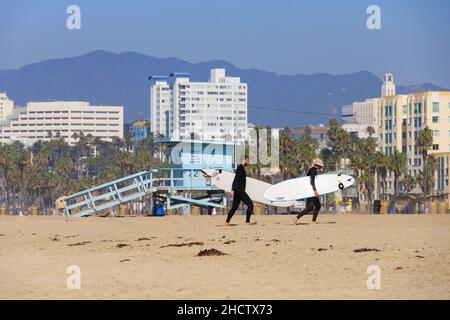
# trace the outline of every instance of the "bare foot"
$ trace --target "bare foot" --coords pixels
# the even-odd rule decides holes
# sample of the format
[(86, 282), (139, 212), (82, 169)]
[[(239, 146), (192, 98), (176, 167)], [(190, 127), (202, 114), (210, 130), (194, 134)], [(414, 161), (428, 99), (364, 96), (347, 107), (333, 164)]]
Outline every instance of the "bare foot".
[(297, 217), (294, 217), (292, 221), (294, 225), (297, 225), (299, 220)]
[(230, 223), (229, 222), (225, 222), (224, 226), (230, 226)]
[(247, 225), (255, 225), (258, 223), (255, 221), (253, 222), (249, 223), (251, 222), (246, 222)]

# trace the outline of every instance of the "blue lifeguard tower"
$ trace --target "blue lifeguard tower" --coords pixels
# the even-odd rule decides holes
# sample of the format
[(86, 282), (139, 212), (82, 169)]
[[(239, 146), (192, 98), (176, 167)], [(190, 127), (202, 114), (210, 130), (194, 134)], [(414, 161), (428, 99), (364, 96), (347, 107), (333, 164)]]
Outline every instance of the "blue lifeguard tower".
[(90, 188), (69, 196), (60, 198), (64, 205), (62, 213), (67, 216), (86, 216), (144, 197), (149, 196), (152, 208), (156, 201), (163, 204), (166, 209), (170, 210), (184, 208), (184, 212), (189, 213), (193, 207), (226, 209), (226, 196), (224, 191), (207, 183), (202, 170), (210, 168), (233, 171), (235, 144), (230, 142), (195, 140), (184, 140), (169, 138), (155, 139), (155, 143), (166, 144), (168, 152), (167, 157), (171, 167), (150, 169), (123, 178)]

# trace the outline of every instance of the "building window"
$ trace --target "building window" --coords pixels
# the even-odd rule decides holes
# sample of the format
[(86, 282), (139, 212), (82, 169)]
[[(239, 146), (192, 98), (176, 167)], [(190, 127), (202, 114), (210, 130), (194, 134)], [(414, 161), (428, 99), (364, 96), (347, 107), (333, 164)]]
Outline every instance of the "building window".
[(433, 130), (432, 133), (433, 137), (439, 137), (440, 133), (439, 130)]
[(433, 150), (437, 151), (438, 149), (439, 151), (439, 144), (433, 144)]
[(439, 116), (433, 116), (432, 118), (432, 122), (435, 123), (439, 123)]
[(439, 112), (439, 102), (433, 102), (432, 105), (432, 112)]

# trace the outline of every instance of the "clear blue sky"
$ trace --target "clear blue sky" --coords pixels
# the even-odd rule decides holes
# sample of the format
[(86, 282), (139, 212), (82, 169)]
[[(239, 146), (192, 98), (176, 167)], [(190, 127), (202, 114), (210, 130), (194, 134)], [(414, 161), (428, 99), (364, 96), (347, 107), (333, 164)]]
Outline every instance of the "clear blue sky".
[[(324, 72), (335, 74), (369, 70), (379, 76), (386, 72), (394, 73), (397, 83), (406, 84), (430, 82), (450, 88), (450, 0), (374, 0), (316, 1), (282, 0), (273, 1), (229, 0), (224, 1), (206, 0), (135, 1), (49, 0), (34, 1), (16, 0), (0, 0), (0, 69), (13, 68), (46, 59), (73, 56), (100, 49), (116, 52), (135, 51), (158, 57), (175, 57), (194, 62), (216, 59), (223, 59), (243, 68), (257, 68), (284, 74), (310, 73)], [(81, 9), (82, 30), (68, 30), (65, 25), (67, 17), (66, 9), (69, 4), (78, 4)], [(381, 7), (381, 30), (370, 30), (366, 28), (367, 6), (375, 4)]]

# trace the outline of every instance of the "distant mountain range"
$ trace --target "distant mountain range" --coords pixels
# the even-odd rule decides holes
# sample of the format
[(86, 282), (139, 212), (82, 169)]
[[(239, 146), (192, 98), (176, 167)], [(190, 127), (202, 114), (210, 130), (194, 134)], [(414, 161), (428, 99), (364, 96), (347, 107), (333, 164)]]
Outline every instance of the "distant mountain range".
[[(336, 75), (321, 73), (309, 75), (281, 75), (271, 72), (253, 69), (241, 69), (225, 61), (215, 60), (198, 63), (192, 63), (174, 58), (157, 58), (133, 52), (114, 53), (98, 50), (76, 57), (49, 60), (27, 65), (15, 70), (0, 70), (0, 92), (4, 92), (19, 105), (23, 106), (29, 101), (50, 100), (81, 100), (88, 101), (92, 104), (123, 105), (125, 110), (125, 121), (149, 118), (149, 90), (150, 82), (146, 79), (151, 75), (167, 75), (173, 72), (189, 72), (192, 80), (208, 81), (210, 68), (221, 67), (226, 68), (226, 75), (241, 77), (241, 81), (248, 83), (249, 121), (255, 124), (283, 127), (288, 126), (293, 127), (308, 124), (326, 123), (330, 117), (340, 117), (341, 107), (354, 101), (379, 96), (382, 82), (378, 77), (367, 71), (348, 74)], [(404, 93), (433, 90), (448, 90), (430, 83), (425, 83), (411, 86), (397, 86), (397, 93)]]

